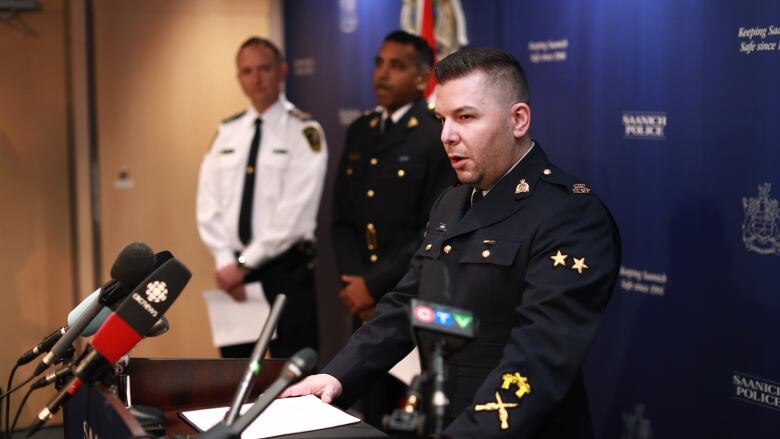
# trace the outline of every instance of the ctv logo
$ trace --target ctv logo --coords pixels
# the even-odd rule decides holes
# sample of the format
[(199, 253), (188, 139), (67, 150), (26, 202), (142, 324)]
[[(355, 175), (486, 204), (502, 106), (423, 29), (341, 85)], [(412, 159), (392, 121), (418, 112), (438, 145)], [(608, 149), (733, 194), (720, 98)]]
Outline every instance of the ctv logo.
[(456, 325), (462, 329), (468, 328), (473, 323), (473, 317), (470, 315), (447, 311), (442, 309), (438, 309), (423, 305), (419, 305), (414, 308), (413, 313), (414, 318), (419, 322), (438, 325), (438, 326), (449, 327)]

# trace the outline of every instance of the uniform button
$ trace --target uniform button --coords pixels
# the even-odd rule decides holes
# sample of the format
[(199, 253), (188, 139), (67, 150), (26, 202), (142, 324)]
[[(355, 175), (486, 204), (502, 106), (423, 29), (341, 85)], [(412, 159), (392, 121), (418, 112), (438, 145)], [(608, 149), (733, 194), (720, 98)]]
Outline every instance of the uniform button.
[(253, 174), (254, 172), (254, 167), (252, 166), (247, 166), (246, 169), (246, 173), (249, 174)]
[(484, 259), (488, 258), (490, 256), (491, 252), (488, 250), (483, 250), (481, 254), (481, 257)]
[(405, 176), (405, 171), (403, 169), (399, 169), (397, 173), (398, 177), (401, 178)]
[(374, 254), (371, 254), (370, 257), (370, 261), (373, 263), (377, 262), (378, 258), (378, 256)]
[(374, 226), (373, 223), (368, 223), (366, 227), (367, 227), (368, 230), (374, 230)]
[(549, 168), (547, 168), (543, 170), (543, 174), (548, 176), (551, 175), (552, 172), (551, 171)]
[(349, 176), (351, 176), (353, 174), (353, 170), (352, 168), (348, 168), (346, 171), (346, 175)]
[(426, 252), (431, 250), (432, 248), (432, 244), (428, 244), (425, 246), (425, 250)]
[(443, 247), (443, 250), (445, 254), (450, 254), (452, 250), (452, 246), (448, 244)]
[(378, 163), (378, 159), (376, 158), (371, 158), (370, 160), (370, 164), (373, 166), (377, 165)]
[(373, 198), (375, 194), (374, 190), (370, 189), (366, 192), (368, 198)]

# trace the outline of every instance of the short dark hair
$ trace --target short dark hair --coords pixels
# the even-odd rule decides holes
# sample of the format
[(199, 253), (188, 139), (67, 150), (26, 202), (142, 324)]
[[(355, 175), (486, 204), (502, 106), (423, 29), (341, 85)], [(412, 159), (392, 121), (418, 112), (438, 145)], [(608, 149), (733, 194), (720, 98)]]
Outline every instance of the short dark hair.
[(261, 37), (255, 36), (250, 37), (242, 43), (237, 53), (237, 57), (243, 49), (249, 46), (257, 46), (264, 47), (270, 49), (275, 56), (277, 61), (280, 65), (284, 60), (284, 56), (281, 51), (274, 43), (267, 39)]
[(427, 41), (419, 36), (400, 30), (396, 30), (386, 35), (382, 43), (391, 42), (407, 45), (411, 45), (413, 48), (417, 57), (417, 62), (419, 70), (424, 70), (429, 69), (433, 66), (434, 60), (433, 52)]
[(437, 83), (442, 84), (450, 80), (461, 78), (476, 71), (485, 72), (491, 85), (499, 81), (505, 85), (512, 98), (519, 102), (529, 103), (530, 97), (527, 79), (524, 70), (520, 64), (511, 54), (496, 48), (466, 48), (449, 55), (439, 62), (434, 68), (434, 72)]

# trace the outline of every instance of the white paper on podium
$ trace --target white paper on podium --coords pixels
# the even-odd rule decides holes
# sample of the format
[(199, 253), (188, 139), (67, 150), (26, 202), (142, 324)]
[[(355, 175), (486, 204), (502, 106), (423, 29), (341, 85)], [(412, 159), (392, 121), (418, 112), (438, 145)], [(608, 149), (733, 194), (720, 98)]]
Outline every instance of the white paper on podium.
[[(277, 399), (242, 433), (241, 438), (246, 439), (268, 438), (288, 434), (294, 434), (356, 423), (360, 420), (322, 401), (313, 395), (306, 396)], [(223, 419), (228, 407), (215, 408), (184, 412), (180, 413), (187, 421), (201, 431), (206, 431)], [(240, 414), (244, 414), (253, 404), (243, 404)]]
[[(258, 338), (264, 324), (270, 313), (270, 306), (265, 296), (262, 286), (259, 282), (245, 284), (247, 300), (243, 302), (237, 302), (227, 293), (221, 290), (208, 290), (203, 292), (203, 296), (206, 303), (210, 325), (213, 343), (217, 347), (245, 343), (255, 342)], [(276, 339), (276, 333), (274, 333), (272, 339)]]
[(414, 377), (421, 373), (420, 361), (418, 348), (416, 346), (412, 351), (392, 368), (388, 373), (404, 383), (408, 386), (410, 385)]

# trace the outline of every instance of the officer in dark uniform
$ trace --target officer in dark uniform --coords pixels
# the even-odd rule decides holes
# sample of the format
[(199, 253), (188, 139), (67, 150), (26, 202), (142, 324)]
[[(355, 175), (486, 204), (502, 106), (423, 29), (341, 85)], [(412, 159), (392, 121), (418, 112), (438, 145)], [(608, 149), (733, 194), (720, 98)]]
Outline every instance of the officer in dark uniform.
[[(346, 143), (335, 186), (332, 234), (338, 268), (344, 286), (338, 295), (350, 313), (354, 315), (355, 328), (370, 317), (381, 297), (395, 286), (407, 270), (410, 259), (422, 240), (427, 217), (434, 200), (447, 187), (455, 183), (455, 176), (449, 164), (439, 137), (440, 127), (422, 96), (431, 73), (433, 54), (426, 41), (420, 37), (397, 30), (387, 35), (376, 56), (373, 81), (376, 98), (382, 109), (357, 119), (348, 129)], [(396, 407), (405, 390), (403, 383), (388, 375), (378, 380), (368, 394), (353, 408), (362, 413), (365, 421), (377, 427), (381, 425), (382, 416), (389, 413)]]
[(433, 60), (432, 51), (423, 38), (401, 31), (395, 31), (386, 36), (375, 60), (374, 83), (376, 98), (382, 109), (359, 118), (348, 129), (346, 143), (335, 186), (332, 232), (337, 264), (344, 284), (340, 297), (350, 312), (364, 322), (370, 315), (379, 299), (396, 285), (408, 268), (409, 261), (421, 241), (427, 217), (433, 202), (444, 189), (456, 181), (439, 138), (440, 126), (423, 98)]
[[(614, 285), (620, 263), (619, 232), (609, 212), (587, 185), (550, 164), (541, 147), (529, 138), (530, 112), (525, 76), (518, 62), (510, 55), (497, 49), (465, 49), (442, 60), (435, 70), (439, 88), (436, 112), (442, 124), (441, 139), (462, 185), (445, 191), (433, 206), (425, 240), (414, 255), (409, 270), (396, 288), (379, 303), (375, 316), (355, 334), (345, 348), (318, 374), (289, 389), (285, 395), (314, 394), (327, 401), (350, 403), (379, 375), (414, 346), (409, 327), (408, 304), (412, 296), (472, 311), (479, 324), (476, 340), (446, 360), (446, 392), (450, 402), (443, 435), (455, 438), (593, 438), (581, 368)], [(445, 273), (441, 290), (419, 290), (422, 275), (433, 272)]]

